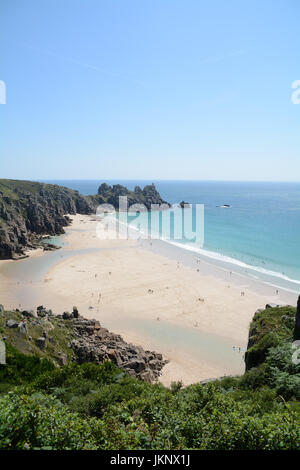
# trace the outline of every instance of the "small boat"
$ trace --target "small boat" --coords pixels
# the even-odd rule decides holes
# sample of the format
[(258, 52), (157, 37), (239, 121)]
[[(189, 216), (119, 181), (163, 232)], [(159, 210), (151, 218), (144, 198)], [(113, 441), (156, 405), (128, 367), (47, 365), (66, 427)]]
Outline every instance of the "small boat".
[(231, 205), (229, 204), (223, 204), (225, 205), (217, 206), (215, 207), (226, 208), (231, 208)]

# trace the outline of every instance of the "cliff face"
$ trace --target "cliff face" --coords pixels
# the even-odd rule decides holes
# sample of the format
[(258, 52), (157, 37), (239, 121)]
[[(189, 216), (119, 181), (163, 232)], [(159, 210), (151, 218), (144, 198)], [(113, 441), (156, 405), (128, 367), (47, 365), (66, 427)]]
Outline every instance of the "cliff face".
[(70, 220), (65, 214), (88, 214), (95, 213), (98, 205), (104, 203), (112, 204), (117, 211), (119, 207), (119, 196), (128, 196), (128, 206), (134, 204), (143, 204), (149, 211), (152, 204), (165, 204), (169, 206), (161, 197), (153, 184), (145, 186), (143, 190), (137, 186), (134, 191), (130, 191), (125, 187), (121, 185), (110, 186), (104, 183), (99, 188), (97, 195), (85, 196), (76, 191), (57, 185), (26, 181), (0, 179), (0, 259), (15, 259), (24, 255), (24, 249), (39, 247), (41, 235), (59, 235), (64, 233), (64, 227), (70, 224)]
[(55, 185), (23, 181), (5, 180), (0, 180), (0, 259), (6, 259), (18, 257), (24, 253), (24, 249), (38, 246), (40, 236), (45, 234), (54, 235), (58, 235), (64, 233), (64, 227), (70, 224), (70, 219), (64, 214), (77, 214), (75, 213), (87, 214), (92, 213), (95, 209), (95, 204), (90, 198), (82, 196), (76, 191)]

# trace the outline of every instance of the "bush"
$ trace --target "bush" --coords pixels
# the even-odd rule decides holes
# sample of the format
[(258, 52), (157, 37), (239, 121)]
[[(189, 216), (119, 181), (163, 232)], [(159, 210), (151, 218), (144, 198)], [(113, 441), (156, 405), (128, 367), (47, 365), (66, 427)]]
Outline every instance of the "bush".
[(53, 371), (55, 367), (53, 363), (46, 359), (42, 359), (35, 355), (26, 355), (21, 353), (9, 344), (6, 347), (6, 364), (0, 364), (0, 383), (6, 383), (5, 391), (13, 385), (28, 384), (37, 377), (49, 371)]
[[(31, 396), (21, 395), (11, 392), (0, 400), (0, 449), (7, 449), (97, 449), (95, 438), (93, 436), (93, 428), (96, 423), (80, 418), (76, 413), (71, 413), (56, 400), (52, 397), (44, 396), (40, 394), (35, 394)], [(99, 428), (100, 423), (97, 423)]]
[(266, 361), (266, 370), (268, 385), (273, 388), (278, 394), (283, 396), (286, 400), (294, 398), (300, 400), (300, 364), (293, 364), (292, 359), (293, 351), (291, 342), (285, 342), (276, 347), (270, 349)]
[[(265, 449), (299, 449), (300, 437), (299, 417), (300, 379), (300, 366), (292, 363), (291, 334), (293, 311), (289, 308), (283, 308), (283, 314), (280, 309), (269, 309), (256, 315), (252, 327), (252, 344), (249, 355), (256, 360), (263, 357), (263, 362), (253, 367), (240, 377), (228, 377), (205, 384), (196, 384), (183, 388), (181, 382), (173, 383), (169, 390), (160, 384), (148, 384), (132, 377), (109, 362), (99, 365), (91, 363), (83, 364), (71, 364), (57, 369), (51, 362), (36, 356), (26, 356), (8, 346), (8, 365), (0, 367), (0, 393), (5, 394), (0, 399), (0, 449), (7, 449), (148, 449), (156, 450), (173, 449), (250, 450)], [(15, 391), (7, 393), (13, 386)]]

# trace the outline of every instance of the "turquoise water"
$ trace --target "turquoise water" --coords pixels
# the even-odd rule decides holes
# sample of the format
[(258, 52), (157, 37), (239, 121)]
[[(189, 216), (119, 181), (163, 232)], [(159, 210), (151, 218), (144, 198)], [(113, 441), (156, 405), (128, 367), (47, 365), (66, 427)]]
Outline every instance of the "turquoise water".
[(56, 246), (61, 247), (65, 245), (64, 238), (63, 236), (50, 236), (48, 237), (43, 239), (42, 242), (47, 244), (48, 243)]
[[(169, 202), (176, 203), (184, 200), (192, 204), (205, 204), (204, 244), (201, 248), (199, 244), (181, 240), (179, 245), (183, 248), (192, 250), (211, 259), (228, 263), (249, 274), (260, 278), (275, 285), (283, 286), (297, 290), (300, 286), (300, 183), (228, 182), (175, 181), (154, 181), (158, 190), (163, 198)], [(82, 181), (51, 181), (77, 190), (84, 194), (95, 194), (99, 185), (104, 180)], [(120, 181), (125, 185), (132, 190), (136, 184), (143, 186), (152, 182), (147, 181)], [(147, 226), (146, 216), (141, 214), (139, 222), (143, 231)], [(218, 207), (224, 204), (231, 204), (229, 209)], [(106, 181), (110, 184), (121, 183), (118, 181)]]

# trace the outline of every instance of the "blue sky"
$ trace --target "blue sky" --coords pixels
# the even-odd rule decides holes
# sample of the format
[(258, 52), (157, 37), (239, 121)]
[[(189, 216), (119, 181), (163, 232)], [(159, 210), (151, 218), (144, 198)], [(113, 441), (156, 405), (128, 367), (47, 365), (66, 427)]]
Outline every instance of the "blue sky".
[(0, 175), (7, 178), (40, 179), (67, 178), (120, 179), (300, 180), (300, 105), (291, 104), (292, 82), (300, 79), (300, 41), (299, 30), (300, 4), (298, 0), (209, 0), (0, 0), (0, 79), (6, 83), (6, 105), (0, 105)]

